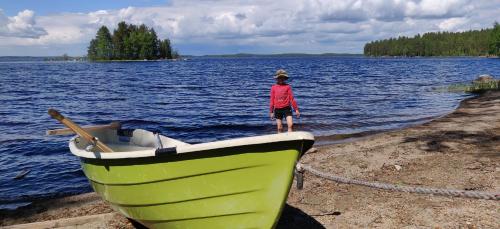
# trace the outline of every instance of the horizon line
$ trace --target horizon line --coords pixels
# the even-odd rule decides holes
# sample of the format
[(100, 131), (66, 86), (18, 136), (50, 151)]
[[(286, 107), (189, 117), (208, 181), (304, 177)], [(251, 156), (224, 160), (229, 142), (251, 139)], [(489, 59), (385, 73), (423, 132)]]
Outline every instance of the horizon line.
[[(181, 52), (180, 56), (204, 57), (211, 56), (232, 56), (245, 55), (262, 56), (283, 55), (363, 55), (363, 53), (337, 53), (333, 52), (319, 53), (310, 53), (290, 52), (286, 52), (284, 53), (233, 53), (211, 54), (182, 54)], [(34, 55), (0, 55), (0, 57), (60, 57), (66, 54), (64, 54), (59, 55), (36, 56)], [(68, 55), (68, 57), (84, 57), (87, 55)]]

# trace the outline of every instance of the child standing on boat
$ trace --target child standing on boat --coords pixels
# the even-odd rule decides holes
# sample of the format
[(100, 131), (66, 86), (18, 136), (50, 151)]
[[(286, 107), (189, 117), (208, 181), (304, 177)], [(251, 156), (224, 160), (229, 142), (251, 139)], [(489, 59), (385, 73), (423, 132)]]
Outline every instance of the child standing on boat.
[(293, 96), (292, 89), (290, 85), (285, 82), (289, 77), (284, 69), (280, 69), (275, 73), (274, 78), (276, 79), (276, 83), (271, 87), (270, 98), (270, 116), (271, 120), (276, 119), (277, 129), (278, 133), (282, 133), (283, 129), (282, 119), (285, 118), (287, 123), (288, 131), (289, 132), (293, 131), (293, 122), (291, 106), (295, 111), (297, 118), (300, 118), (300, 113), (296, 102)]

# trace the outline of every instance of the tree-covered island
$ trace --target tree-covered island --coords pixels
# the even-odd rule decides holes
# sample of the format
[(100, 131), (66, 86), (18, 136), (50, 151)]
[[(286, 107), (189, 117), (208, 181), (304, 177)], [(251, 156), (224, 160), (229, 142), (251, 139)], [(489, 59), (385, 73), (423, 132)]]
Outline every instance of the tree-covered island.
[(112, 35), (106, 26), (102, 26), (97, 32), (95, 38), (91, 40), (88, 49), (87, 56), (89, 60), (94, 61), (121, 60), (146, 60), (169, 59), (175, 59), (179, 56), (177, 51), (173, 50), (169, 39), (160, 40), (154, 29), (150, 28), (143, 24), (139, 25), (128, 24), (122, 21), (117, 26)]
[(460, 32), (432, 32), (421, 35), (419, 34), (413, 37), (402, 37), (373, 41), (364, 45), (364, 55), (369, 56), (500, 56), (500, 25), (495, 22), (493, 28)]

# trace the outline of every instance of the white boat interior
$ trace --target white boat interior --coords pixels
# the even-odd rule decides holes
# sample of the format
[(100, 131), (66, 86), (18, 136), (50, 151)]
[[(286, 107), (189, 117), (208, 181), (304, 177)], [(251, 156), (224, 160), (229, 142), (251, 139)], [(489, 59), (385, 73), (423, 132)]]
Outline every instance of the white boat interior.
[(238, 138), (227, 140), (196, 144), (190, 144), (142, 129), (128, 130), (124, 130), (102, 129), (88, 132), (96, 137), (101, 141), (111, 148), (115, 152), (97, 152), (91, 143), (83, 140), (80, 137), (76, 136), (71, 139), (69, 144), (70, 150), (74, 155), (85, 158), (113, 159), (130, 158), (149, 157), (157, 155), (161, 148), (161, 152), (167, 152), (171, 151), (177, 154), (231, 147), (272, 143), (280, 143), (284, 144), (291, 141), (314, 141), (314, 136), (308, 132), (295, 132), (265, 135), (250, 137)]

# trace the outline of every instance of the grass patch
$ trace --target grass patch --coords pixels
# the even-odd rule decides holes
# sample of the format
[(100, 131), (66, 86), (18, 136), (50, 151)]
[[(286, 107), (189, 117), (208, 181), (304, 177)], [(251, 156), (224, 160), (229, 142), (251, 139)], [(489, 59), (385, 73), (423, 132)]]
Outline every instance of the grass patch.
[(455, 84), (448, 87), (448, 91), (451, 92), (457, 92), (478, 93), (483, 93), (487, 91), (491, 91), (500, 90), (500, 80), (493, 80), (495, 81), (485, 82), (474, 82), (471, 84)]

